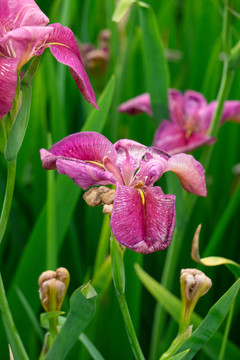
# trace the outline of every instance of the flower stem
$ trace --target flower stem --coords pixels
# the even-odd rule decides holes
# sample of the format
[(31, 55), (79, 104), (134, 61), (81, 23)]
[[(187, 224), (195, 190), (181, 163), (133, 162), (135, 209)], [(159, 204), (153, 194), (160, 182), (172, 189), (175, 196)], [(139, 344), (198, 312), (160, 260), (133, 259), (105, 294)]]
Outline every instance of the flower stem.
[(11, 348), (16, 359), (26, 360), (29, 359), (16, 328), (12, 317), (6, 296), (6, 295), (1, 275), (0, 273), (0, 307), (6, 332), (8, 336)]
[(7, 177), (7, 182), (4, 201), (0, 220), (0, 244), (2, 240), (5, 233), (6, 228), (8, 221), (9, 216), (11, 207), (14, 188), (15, 183), (16, 167), (16, 160), (12, 160), (7, 163), (8, 164)]
[(145, 359), (139, 344), (135, 331), (129, 311), (126, 299), (125, 292), (125, 273), (123, 257), (123, 250), (121, 246), (117, 241), (112, 233), (111, 240), (111, 254), (112, 262), (113, 280), (120, 307), (125, 325), (126, 330), (134, 355), (137, 360), (143, 360)]

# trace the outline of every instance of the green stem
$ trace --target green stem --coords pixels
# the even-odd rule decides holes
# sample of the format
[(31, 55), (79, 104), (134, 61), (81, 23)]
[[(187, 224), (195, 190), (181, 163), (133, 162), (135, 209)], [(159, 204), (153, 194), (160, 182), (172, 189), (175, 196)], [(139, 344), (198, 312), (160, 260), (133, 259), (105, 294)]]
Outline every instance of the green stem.
[(16, 160), (12, 160), (7, 163), (8, 164), (7, 181), (5, 196), (1, 215), (0, 222), (0, 244), (2, 240), (5, 233), (11, 208), (14, 188), (15, 183), (16, 167)]
[(233, 302), (230, 310), (229, 313), (226, 325), (224, 334), (223, 339), (221, 346), (221, 348), (218, 360), (224, 360), (226, 347), (229, 333), (230, 331), (231, 324), (233, 316), (235, 303), (236, 301), (236, 296)]
[(112, 233), (111, 242), (111, 252), (112, 264), (113, 280), (120, 307), (125, 325), (126, 330), (134, 355), (137, 360), (143, 360), (145, 359), (139, 344), (132, 321), (129, 311), (126, 299), (125, 292), (125, 273), (123, 257), (123, 250), (121, 246), (117, 241)]
[(8, 336), (11, 348), (13, 352), (14, 358), (17, 359), (25, 360), (29, 359), (21, 340), (14, 323), (7, 300), (5, 291), (1, 275), (0, 273), (0, 307), (6, 332)]
[[(46, 265), (48, 270), (55, 270), (57, 267), (57, 244), (56, 221), (56, 194), (55, 173), (49, 170), (47, 173), (47, 237), (46, 260)], [(50, 148), (52, 144), (51, 136), (52, 135), (48, 134), (48, 148)]]

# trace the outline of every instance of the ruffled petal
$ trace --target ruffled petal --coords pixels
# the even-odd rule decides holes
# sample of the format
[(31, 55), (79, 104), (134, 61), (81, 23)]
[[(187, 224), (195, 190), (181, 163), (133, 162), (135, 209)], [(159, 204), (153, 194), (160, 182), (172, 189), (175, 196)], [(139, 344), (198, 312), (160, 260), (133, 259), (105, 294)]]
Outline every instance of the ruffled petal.
[(173, 171), (178, 177), (184, 189), (189, 192), (202, 196), (206, 196), (207, 193), (205, 179), (205, 171), (202, 165), (197, 161), (196, 161), (192, 155), (185, 154), (181, 153), (181, 154), (174, 155), (168, 160), (166, 170), (164, 171)]
[(5, 115), (11, 110), (16, 90), (17, 82), (17, 66), (18, 60), (13, 58), (14, 59), (11, 59), (0, 57), (0, 119)]
[(203, 133), (199, 132), (192, 133), (189, 137), (186, 137), (186, 131), (180, 128), (177, 124), (170, 122), (164, 119), (159, 126), (155, 134), (154, 139), (153, 145), (158, 148), (164, 150), (172, 155), (184, 152), (189, 152), (203, 145), (207, 144), (211, 144), (215, 142), (215, 139)]
[(57, 159), (56, 164), (57, 171), (62, 174), (64, 174), (71, 178), (76, 184), (84, 190), (86, 190), (90, 187), (94, 185), (101, 185), (116, 184), (116, 180), (111, 173), (105, 171), (105, 169), (100, 166), (93, 164), (89, 163), (85, 163), (81, 161), (73, 161), (69, 160)]
[(153, 185), (162, 175), (167, 165), (167, 161), (164, 157), (160, 156), (157, 156), (159, 157), (154, 157), (150, 159), (147, 161), (142, 161), (142, 164), (139, 170), (136, 174), (135, 178), (134, 183), (131, 184), (131, 186), (137, 185), (140, 180), (144, 185), (149, 186), (153, 186)]
[(170, 243), (173, 234), (175, 223), (175, 195), (164, 195), (160, 187), (148, 187), (144, 189), (145, 190), (126, 187), (122, 185), (118, 185), (116, 190), (111, 219), (111, 228), (117, 240), (125, 246), (137, 252), (144, 253), (149, 253), (165, 249)]
[(24, 26), (42, 26), (46, 25), (49, 21), (48, 17), (43, 13), (37, 5), (34, 0), (17, 0), (19, 1), (13, 0), (6, 0), (4, 1), (8, 3), (9, 11), (9, 23), (10, 21), (11, 28), (5, 29), (8, 31), (12, 29), (13, 29)]
[(141, 160), (148, 150), (148, 147), (145, 146), (135, 141), (126, 139), (121, 139), (114, 144), (114, 146), (118, 154), (117, 165), (122, 171), (123, 175), (126, 173), (130, 173), (128, 175), (123, 177), (131, 178), (135, 172), (140, 166)]
[(37, 48), (45, 42), (49, 35), (52, 31), (51, 27), (26, 26), (19, 28), (10, 31), (1, 38), (0, 41), (1, 52), (4, 57), (14, 58), (18, 58), (18, 68), (20, 68), (35, 55), (36, 48)]
[(112, 143), (104, 136), (98, 133), (94, 132), (80, 132), (68, 136), (56, 143), (47, 151), (45, 149), (41, 149), (41, 158), (44, 168), (48, 169), (55, 168), (56, 161), (58, 158), (70, 160), (78, 160), (87, 161), (95, 163), (102, 164), (103, 158), (107, 155), (113, 162), (117, 162), (117, 154), (115, 149)]
[(118, 111), (127, 113), (131, 115), (136, 115), (142, 113), (146, 113), (150, 116), (152, 116), (153, 115), (152, 110), (150, 96), (148, 93), (143, 93), (145, 94), (140, 95), (129, 100), (123, 103), (118, 107)]
[(70, 29), (61, 25), (62, 24), (51, 24), (51, 28), (54, 28), (46, 43), (38, 50), (37, 54), (41, 54), (44, 50), (46, 46), (50, 48), (50, 50), (55, 58), (60, 62), (66, 65), (68, 65), (72, 76), (76, 83), (78, 88), (81, 92), (86, 100), (97, 108), (94, 92), (91, 85), (87, 74), (84, 68), (81, 58), (78, 46), (76, 41), (74, 35)]

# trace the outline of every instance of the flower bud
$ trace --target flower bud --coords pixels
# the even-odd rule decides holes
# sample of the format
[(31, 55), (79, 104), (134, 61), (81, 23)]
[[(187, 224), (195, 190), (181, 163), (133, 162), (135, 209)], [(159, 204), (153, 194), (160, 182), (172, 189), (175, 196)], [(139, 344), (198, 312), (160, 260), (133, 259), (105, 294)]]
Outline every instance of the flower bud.
[(68, 286), (69, 282), (69, 274), (67, 270), (61, 267), (56, 270), (56, 272), (50, 270), (43, 272), (40, 276), (38, 280), (39, 288), (39, 292), (40, 298), (42, 305), (46, 312), (55, 311), (60, 311)]
[(199, 298), (208, 292), (212, 285), (211, 279), (206, 276), (202, 271), (195, 269), (182, 269), (180, 279), (181, 288), (182, 306), (181, 330), (185, 330), (188, 326), (190, 322), (190, 318), (192, 313)]

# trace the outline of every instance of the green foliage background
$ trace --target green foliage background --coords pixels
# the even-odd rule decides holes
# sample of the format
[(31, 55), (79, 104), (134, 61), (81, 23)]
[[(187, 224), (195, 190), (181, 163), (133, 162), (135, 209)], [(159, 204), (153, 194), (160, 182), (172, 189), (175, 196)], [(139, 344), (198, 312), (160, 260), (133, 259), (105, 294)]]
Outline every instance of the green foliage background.
[[(41, 348), (42, 333), (33, 328), (27, 311), (19, 297), (19, 288), (38, 318), (41, 311), (37, 281), (39, 274), (47, 268), (46, 206), (47, 192), (47, 173), (42, 167), (39, 155), (39, 148), (48, 148), (47, 138), (50, 131), (53, 143), (71, 133), (80, 131), (92, 109), (79, 92), (67, 68), (56, 61), (47, 49), (42, 56), (38, 71), (33, 82), (31, 111), (29, 124), (23, 144), (18, 156), (16, 185), (12, 209), (6, 235), (0, 250), (0, 264), (10, 304), (16, 324), (31, 359), (37, 358)], [(100, 31), (107, 28), (111, 31), (110, 60), (105, 74), (88, 74), (98, 99), (113, 73), (115, 77), (115, 89), (108, 117), (102, 132), (113, 143), (120, 138), (130, 138), (151, 146), (156, 124), (146, 114), (133, 117), (117, 113), (117, 105), (148, 90), (142, 42), (142, 31), (140, 27), (137, 9), (133, 7), (125, 22), (118, 25), (111, 21), (116, 2), (112, 0), (38, 0), (37, 4), (50, 19), (50, 23), (58, 22), (71, 28), (78, 39), (83, 43), (89, 42), (97, 45), (97, 38)], [(204, 271), (213, 281), (213, 288), (197, 305), (196, 312), (204, 318), (210, 308), (234, 282), (234, 277), (225, 267), (207, 268), (199, 267), (190, 257), (191, 243), (197, 224), (202, 223), (200, 250), (202, 255), (219, 255), (239, 262), (240, 253), (239, 240), (239, 218), (240, 204), (238, 199), (229, 210), (232, 198), (239, 198), (239, 176), (233, 172), (233, 167), (240, 162), (240, 125), (235, 123), (226, 123), (220, 130), (206, 178), (208, 190), (208, 198), (199, 198), (187, 226), (182, 247), (178, 253), (174, 253), (177, 262), (172, 293), (180, 297), (179, 276), (181, 268), (197, 267)], [(216, 98), (222, 71), (221, 38), (223, 5), (221, 0), (148, 0), (155, 13), (164, 47), (175, 59), (169, 59), (169, 86), (183, 91), (192, 89), (203, 93), (209, 102)], [(72, 293), (81, 284), (92, 278), (103, 218), (101, 208), (88, 208), (82, 199), (82, 192), (69, 178), (55, 174), (53, 179), (56, 183), (56, 214), (57, 266), (64, 266), (70, 271), (71, 279), (68, 294)], [(133, 268), (135, 261), (140, 264), (156, 279), (161, 279), (167, 251), (142, 256), (127, 249), (125, 256), (127, 285), (126, 293), (133, 320), (144, 354), (148, 357), (155, 306), (155, 300), (142, 288)], [(106, 359), (133, 359), (118, 306), (112, 283), (106, 280), (97, 304), (97, 314), (87, 329), (86, 333)], [(177, 323), (166, 315), (160, 340), (161, 352), (167, 349), (177, 332)], [(239, 346), (239, 300), (238, 296), (229, 339)], [(67, 359), (86, 359), (90, 358), (80, 341), (74, 348)], [(0, 157), (0, 205), (3, 200), (6, 181), (6, 164)], [(237, 70), (229, 98), (240, 100), (240, 70)], [(7, 342), (0, 322), (0, 353), (2, 359), (7, 359)], [(240, 19), (233, 16), (233, 44), (240, 40)], [(181, 195), (177, 199), (177, 218), (181, 225)], [(171, 177), (171, 181), (176, 193), (180, 193), (178, 179)], [(162, 178), (159, 185), (167, 192), (166, 178)], [(203, 149), (199, 149), (192, 154), (199, 160)], [(206, 359), (206, 355), (203, 351), (195, 358)], [(240, 14), (240, 5), (235, 1), (235, 10)], [(224, 332), (224, 323), (220, 330)]]

